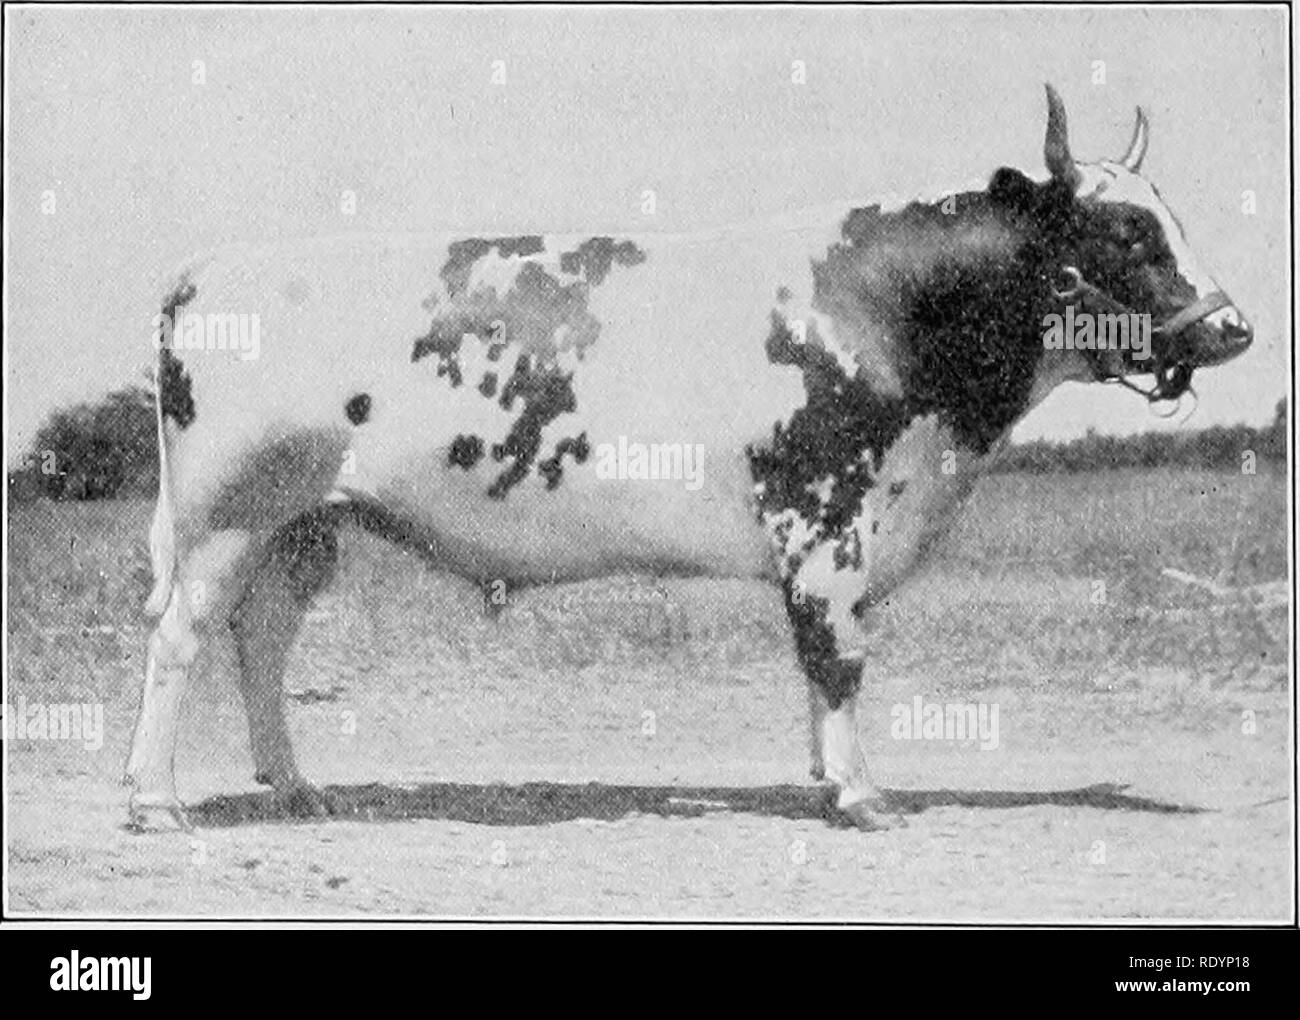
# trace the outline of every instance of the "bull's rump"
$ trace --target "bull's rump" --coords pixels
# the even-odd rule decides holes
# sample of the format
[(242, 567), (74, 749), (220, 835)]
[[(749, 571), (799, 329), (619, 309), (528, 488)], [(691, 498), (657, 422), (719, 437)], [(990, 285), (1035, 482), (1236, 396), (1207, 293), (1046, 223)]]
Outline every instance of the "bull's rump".
[[(521, 416), (521, 401), (505, 408), (501, 391), (520, 352), (510, 346), (494, 362), (472, 337), (458, 352), (459, 386), (440, 371), (437, 357), (412, 357), (417, 343), (458, 301), (441, 275), (456, 237), (354, 237), (219, 251), (190, 270), (194, 293), (183, 314), (257, 316), (257, 352), (177, 350), (189, 378), (197, 415), (185, 429), (167, 423), (169, 470), (184, 511), (211, 518), (214, 508), (245, 507), (209, 525), (255, 526), (312, 500), (333, 457), (347, 466), (334, 488), (375, 499), (427, 527), (467, 572), (536, 577), (588, 575), (626, 566), (749, 575), (765, 571), (769, 559), (749, 501), (753, 486), (745, 447), (763, 439), (805, 399), (798, 370), (769, 362), (764, 351), (778, 288), (796, 303), (811, 291), (810, 263), (833, 223), (820, 219), (805, 228), (634, 239), (643, 260), (614, 267), (586, 287), (586, 308), (600, 326), (594, 342), (558, 352), (557, 367), (571, 376), (572, 408), (546, 417), (528, 473), (502, 491), (492, 491), (513, 458), (492, 456)], [(473, 267), (471, 286), (507, 292), (523, 266), (532, 262), (565, 285), (580, 278), (560, 271), (559, 254), (582, 244), (583, 237), (543, 237), (543, 250), (526, 256), (489, 254)], [(627, 454), (639, 445), (667, 470), (685, 455), (695, 477), (638, 478)], [(255, 454), (286, 443), (290, 458), (315, 464), (298, 492), (293, 479), (258, 479), (269, 471), (283, 474), (285, 457)], [(537, 470), (563, 440), (583, 437), (586, 459), (562, 455), (558, 480)], [(360, 394), (368, 398), (366, 419), (354, 425), (344, 407)], [(470, 465), (452, 453), (467, 448), (483, 451)], [(618, 452), (617, 477), (608, 476), (610, 450)], [(273, 494), (285, 504), (267, 508), (259, 499)]]

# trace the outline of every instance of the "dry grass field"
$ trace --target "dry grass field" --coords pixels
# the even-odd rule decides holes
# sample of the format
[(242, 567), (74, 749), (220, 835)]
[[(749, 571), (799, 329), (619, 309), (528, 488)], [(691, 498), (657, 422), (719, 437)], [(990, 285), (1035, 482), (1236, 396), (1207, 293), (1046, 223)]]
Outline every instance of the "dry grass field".
[[(103, 747), (63, 740), (7, 740), (8, 911), (67, 916), (603, 917), (1086, 920), (1101, 919), (1290, 920), (1292, 907), (1291, 703), (1284, 476), (1162, 471), (987, 479), (927, 571), (878, 613), (861, 716), (876, 776), (910, 825), (867, 835), (828, 822), (824, 794), (807, 778), (805, 698), (777, 597), (759, 584), (633, 579), (520, 593), (502, 614), (486, 615), (478, 589), (426, 573), (406, 555), (356, 533), (347, 536), (339, 579), (313, 612), (290, 665), (291, 723), (303, 772), (332, 789), (338, 814), (310, 824), (276, 816), (269, 795), (255, 786), (229, 644), (220, 640), (188, 693), (177, 763), (179, 788), (198, 827), (194, 833), (128, 834), (121, 776), (138, 698), (147, 625), (140, 611), (149, 586), (146, 503), (32, 504), (11, 508), (8, 571), (8, 702), (102, 704)], [(997, 747), (971, 740), (898, 740), (890, 722), (916, 699), (997, 706)], [(1168, 568), (1219, 582), (1219, 593), (1166, 576)]]

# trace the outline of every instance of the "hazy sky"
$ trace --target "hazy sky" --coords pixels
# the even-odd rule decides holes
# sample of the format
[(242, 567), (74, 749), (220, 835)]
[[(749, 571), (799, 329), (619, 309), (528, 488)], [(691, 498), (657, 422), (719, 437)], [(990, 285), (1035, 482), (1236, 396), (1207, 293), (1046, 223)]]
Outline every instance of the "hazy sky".
[[(362, 231), (680, 231), (853, 198), (984, 179), (1000, 164), (1040, 170), (1046, 79), (1056, 83), (1069, 109), (1072, 147), (1080, 159), (1122, 154), (1138, 102), (1152, 117), (1152, 144), (1144, 169), (1180, 217), (1194, 249), (1256, 326), (1256, 346), (1236, 363), (1197, 375), (1200, 405), (1187, 426), (1269, 419), (1289, 373), (1288, 143), (1285, 11), (1237, 6), (1212, 9), (591, 9), (7, 9), (6, 355), (10, 458), (51, 408), (136, 380), (152, 359), (148, 333), (166, 280), (185, 256), (219, 242)], [(1160, 427), (1140, 399), (1112, 388), (1069, 386), (1023, 423), (1020, 437)], [(639, 196), (649, 187), (658, 193), (655, 215), (642, 214)], [(339, 212), (345, 188), (358, 195), (354, 217)], [(794, 60), (805, 61), (807, 84), (790, 82)], [(1246, 190), (1255, 194), (1256, 215), (1242, 212)], [(202, 61), (206, 83), (193, 83), (195, 61)], [(55, 213), (42, 212), (43, 196), (53, 191)]]

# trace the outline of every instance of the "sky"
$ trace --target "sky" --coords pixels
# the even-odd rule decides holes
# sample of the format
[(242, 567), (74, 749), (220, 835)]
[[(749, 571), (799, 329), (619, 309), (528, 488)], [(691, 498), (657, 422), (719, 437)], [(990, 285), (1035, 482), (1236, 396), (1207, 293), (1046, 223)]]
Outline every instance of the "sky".
[[(1071, 148), (1078, 159), (1116, 158), (1127, 145), (1138, 103), (1151, 119), (1151, 146), (1143, 169), (1184, 224), (1191, 246), (1257, 328), (1254, 348), (1229, 366), (1197, 374), (1198, 401), (1167, 420), (1120, 387), (1066, 385), (1020, 424), (1015, 439), (1268, 421), (1290, 381), (1289, 135), (1285, 9), (1238, 5), (1213, 8), (767, 8), (305, 9), (6, 9), (5, 318), (7, 457), (12, 463), (49, 411), (142, 379), (153, 358), (148, 335), (168, 279), (188, 256), (219, 243), (363, 232), (681, 232), (792, 212), (804, 207), (985, 180), (1001, 164), (1041, 173), (1045, 80), (1054, 82), (1069, 108)], [(340, 209), (344, 191), (357, 195), (354, 215)], [(653, 217), (640, 204), (647, 189), (657, 193)], [(803, 61), (806, 83), (792, 83), (793, 61)]]

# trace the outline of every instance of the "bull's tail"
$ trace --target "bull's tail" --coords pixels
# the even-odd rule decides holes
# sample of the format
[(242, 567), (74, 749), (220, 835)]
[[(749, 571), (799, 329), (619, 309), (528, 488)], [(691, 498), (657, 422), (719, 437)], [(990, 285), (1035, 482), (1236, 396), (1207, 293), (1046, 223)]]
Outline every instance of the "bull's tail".
[(176, 570), (177, 554), (166, 431), (163, 427), (161, 361), (155, 372), (155, 409), (159, 466), (159, 491), (150, 533), (150, 553), (154, 582), (154, 587), (146, 603), (145, 610), (149, 615), (158, 616), (164, 612), (169, 600)]

